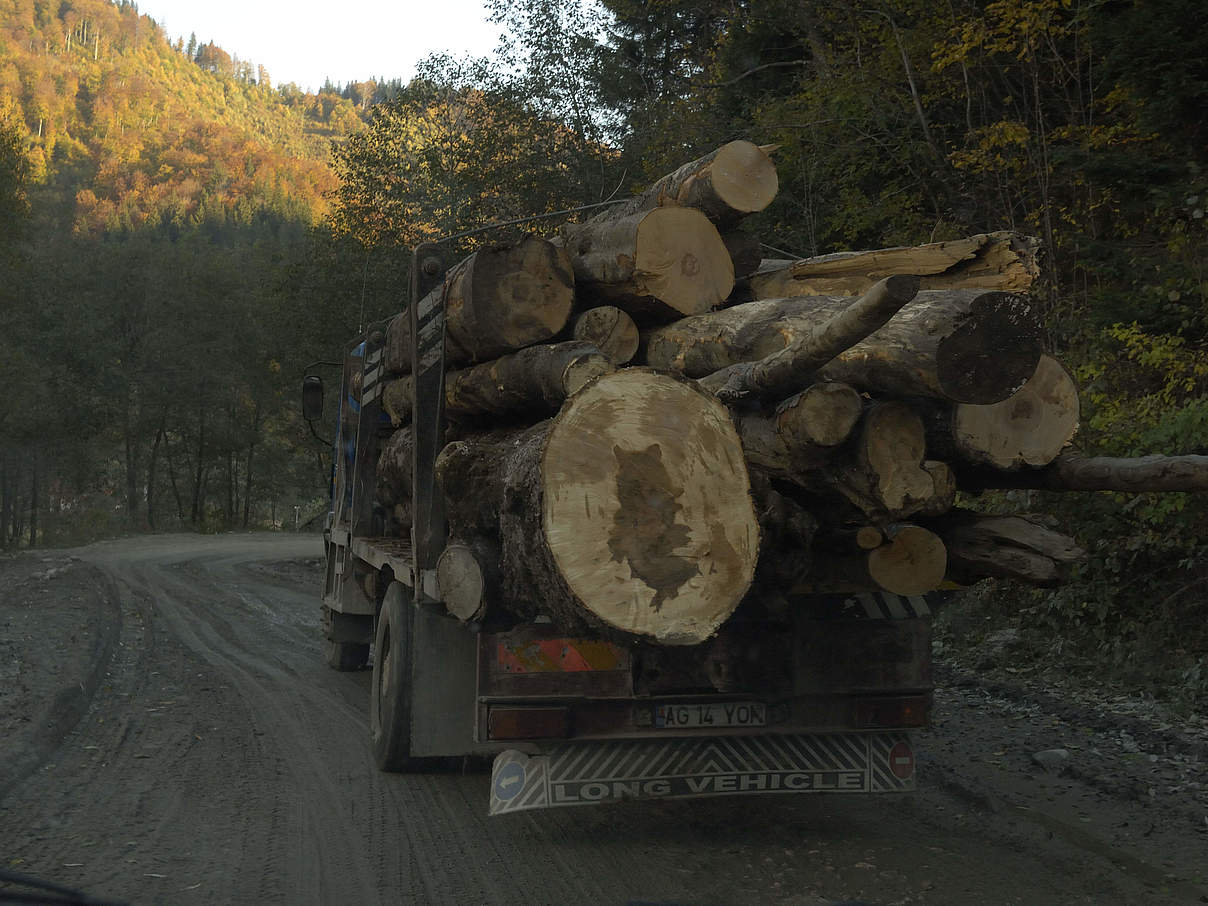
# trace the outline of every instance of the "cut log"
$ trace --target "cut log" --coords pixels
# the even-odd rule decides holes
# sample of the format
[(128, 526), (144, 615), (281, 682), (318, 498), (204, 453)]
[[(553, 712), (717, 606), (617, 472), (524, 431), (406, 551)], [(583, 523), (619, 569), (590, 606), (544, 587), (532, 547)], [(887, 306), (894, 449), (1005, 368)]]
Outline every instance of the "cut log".
[(821, 367), (880, 328), (918, 293), (918, 278), (906, 275), (898, 275), (881, 280), (854, 302), (833, 314), (816, 328), (779, 351), (757, 361), (737, 363), (701, 379), (701, 386), (729, 404), (751, 395), (762, 398), (781, 397), (801, 386)]
[(717, 229), (701, 212), (687, 208), (667, 207), (620, 216), (611, 211), (608, 218), (563, 227), (563, 236), (581, 289), (636, 316), (647, 320), (697, 314), (717, 306), (729, 295), (734, 285), (733, 266)]
[(947, 565), (947, 556), (944, 542), (934, 533), (920, 526), (909, 524), (892, 524), (885, 529), (886, 542), (870, 550), (841, 553), (828, 550), (827, 556), (815, 558), (812, 572), (793, 590), (799, 594), (848, 593), (881, 590), (907, 596), (920, 594), (937, 589), (943, 581)]
[(484, 539), (478, 538), (470, 541), (453, 540), (448, 543), (437, 561), (436, 574), (440, 597), (450, 615), (464, 622), (480, 622), (492, 607), (499, 607), (499, 564), (501, 556), (498, 546)]
[[(512, 245), (492, 245), (481, 248), (448, 271), (445, 281), (420, 307), (443, 294), (446, 314), (445, 362), (450, 365), (489, 360), (515, 350), (550, 339), (562, 331), (569, 319), (574, 297), (574, 275), (565, 251), (542, 239), (529, 236)], [(410, 374), (410, 314), (404, 311), (388, 324), (385, 357), (387, 371), (392, 374)]]
[[(588, 342), (568, 341), (563, 343), (532, 346), (494, 360), (447, 374), (445, 384), (445, 412), (448, 417), (505, 416), (521, 413), (530, 414), (530, 420), (543, 418), (556, 411), (564, 400), (594, 377), (614, 370), (613, 363)], [(409, 421), (412, 410), (413, 384), (411, 375), (388, 383), (383, 393), (383, 406), (396, 426)]]
[(949, 579), (965, 586), (990, 577), (1006, 578), (1043, 586), (1055, 585), (1064, 578), (1068, 565), (1085, 559), (1086, 554), (1073, 538), (1051, 530), (1035, 519), (1024, 516), (1004, 516), (984, 515), (965, 510), (957, 510), (930, 524), (945, 542), (949, 551)]
[(1022, 388), (1005, 400), (989, 405), (957, 404), (953, 406), (938, 404), (924, 408), (929, 450), (939, 457), (1010, 471), (1025, 466), (1043, 466), (1053, 461), (1073, 438), (1078, 428), (1079, 406), (1077, 387), (1066, 369), (1054, 357), (1043, 355), (1034, 374)]
[(731, 142), (659, 179), (629, 203), (621, 206), (623, 213), (628, 214), (663, 206), (676, 206), (697, 209), (720, 227), (730, 227), (749, 214), (763, 210), (772, 202), (778, 190), (778, 177), (769, 153), (773, 146), (757, 146), (745, 139)]
[(790, 477), (808, 469), (818, 468), (832, 458), (832, 449), (847, 439), (858, 421), (862, 411), (862, 399), (851, 387), (837, 383), (819, 383), (784, 401), (769, 415), (757, 412), (736, 415), (745, 454), (750, 464), (778, 477)]
[(1167, 456), (1155, 455), (1133, 458), (1087, 457), (1072, 453), (1063, 453), (1047, 467), (1007, 472), (985, 468), (957, 468), (957, 477), (960, 488), (970, 490), (999, 489), (1035, 489), (1059, 491), (1117, 491), (1134, 493), (1192, 491), (1208, 491), (1208, 455)]
[(629, 362), (637, 352), (640, 338), (637, 328), (630, 316), (616, 306), (599, 306), (586, 311), (576, 319), (573, 329), (573, 338), (592, 344), (616, 365), (622, 365)]
[(765, 261), (749, 279), (752, 298), (766, 299), (808, 295), (859, 295), (885, 276), (896, 274), (921, 275), (921, 289), (974, 289), (1026, 293), (1039, 275), (1038, 255), (1039, 241), (1032, 237), (1003, 231), (911, 247), (899, 247), (867, 251), (844, 252), (793, 261)]
[[(818, 374), (826, 380), (837, 380), (865, 390), (897, 396), (921, 396), (982, 404), (997, 402), (1017, 391), (1034, 374), (1042, 352), (1040, 327), (1027, 297), (1004, 293), (960, 290), (922, 292), (884, 325), (861, 342), (832, 359)], [(645, 333), (645, 362), (652, 367), (702, 377), (737, 363), (761, 360), (809, 334), (852, 303), (847, 297), (812, 297), (752, 302), (689, 318)]]
[(397, 509), (401, 504), (407, 516), (407, 524), (410, 524), (412, 489), (412, 463), (414, 446), (410, 429), (396, 430), (380, 448), (376, 468), (377, 480), (375, 498), (388, 507), (394, 507), (396, 518), (401, 516)]
[(453, 443), (443, 450), (437, 465), (451, 529), (464, 536), (464, 529), (493, 522), (501, 550), (502, 597), (507, 608), (528, 618), (544, 612), (564, 631), (602, 631), (618, 637), (674, 645), (693, 645), (709, 637), (736, 607), (752, 582), (759, 546), (759, 534), (739, 440), (724, 406), (682, 380), (635, 367), (599, 377), (572, 397), (555, 418), (502, 439)]
[(836, 489), (874, 521), (880, 524), (901, 519), (924, 508), (936, 494), (933, 478), (922, 466), (925, 450), (924, 429), (921, 421), (911, 408), (903, 403), (891, 401), (872, 404), (859, 427), (851, 462), (830, 472)]

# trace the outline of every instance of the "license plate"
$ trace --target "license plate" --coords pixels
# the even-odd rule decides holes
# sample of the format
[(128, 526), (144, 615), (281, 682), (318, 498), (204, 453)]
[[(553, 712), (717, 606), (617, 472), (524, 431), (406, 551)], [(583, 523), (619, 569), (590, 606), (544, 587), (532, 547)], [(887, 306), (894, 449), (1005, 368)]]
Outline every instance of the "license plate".
[(767, 722), (767, 705), (756, 702), (720, 702), (716, 703), (659, 704), (654, 706), (654, 727), (668, 729), (708, 727), (728, 727), (765, 726)]

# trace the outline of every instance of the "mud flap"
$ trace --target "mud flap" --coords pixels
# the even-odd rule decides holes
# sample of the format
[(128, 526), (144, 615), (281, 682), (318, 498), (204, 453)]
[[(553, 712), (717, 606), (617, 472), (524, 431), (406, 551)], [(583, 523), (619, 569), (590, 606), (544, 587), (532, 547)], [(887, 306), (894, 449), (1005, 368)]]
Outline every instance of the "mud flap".
[(913, 791), (915, 787), (914, 752), (908, 735), (901, 733), (872, 733), (864, 734), (735, 736), (719, 738), (680, 738), (570, 744), (540, 755), (527, 755), (515, 750), (504, 751), (493, 760), (489, 814), (493, 815), (530, 809), (594, 804), (627, 799), (658, 798), (685, 798), (752, 793), (877, 793)]

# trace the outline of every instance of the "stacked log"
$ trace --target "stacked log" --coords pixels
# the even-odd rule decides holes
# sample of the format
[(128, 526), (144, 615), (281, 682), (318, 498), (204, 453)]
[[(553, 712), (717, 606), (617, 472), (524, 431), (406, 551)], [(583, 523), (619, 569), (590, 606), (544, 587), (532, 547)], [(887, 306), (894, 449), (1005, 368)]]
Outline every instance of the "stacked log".
[[(1038, 315), (1026, 294), (1038, 272), (1036, 240), (1003, 231), (960, 240), (760, 264), (758, 239), (739, 225), (776, 196), (776, 174), (767, 148), (739, 140), (683, 166), (624, 203), (544, 239), (484, 247), (453, 268), (421, 311), (442, 300), (446, 309), (445, 446), (436, 463), (450, 536), (437, 564), (437, 581), (448, 612), (470, 623), (502, 611), (519, 619), (548, 618), (562, 628), (666, 645), (695, 645), (710, 637), (746, 600), (790, 602), (795, 595), (880, 590), (908, 595), (997, 576), (1043, 585), (1059, 581), (1084, 554), (1075, 542), (1033, 515), (985, 515), (956, 507), (959, 493), (999, 487), (1172, 489), (1208, 487), (1208, 460), (1202, 457), (1128, 461), (1081, 460), (1069, 452), (1079, 421), (1077, 389), (1068, 371), (1044, 349)], [(383, 404), (396, 429), (379, 454), (377, 497), (404, 526), (410, 519), (413, 396), (407, 311), (388, 326)]]

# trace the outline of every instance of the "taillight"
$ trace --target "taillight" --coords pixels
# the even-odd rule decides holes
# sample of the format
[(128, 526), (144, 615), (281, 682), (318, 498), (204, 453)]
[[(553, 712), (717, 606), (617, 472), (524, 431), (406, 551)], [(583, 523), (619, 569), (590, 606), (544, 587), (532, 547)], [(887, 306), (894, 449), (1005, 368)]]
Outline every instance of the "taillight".
[(853, 723), (855, 727), (863, 729), (883, 728), (916, 728), (926, 726), (930, 708), (930, 696), (924, 695), (910, 696), (878, 697), (863, 698), (855, 700)]
[(507, 707), (499, 708), (491, 707), (488, 716), (488, 739), (499, 740), (565, 738), (570, 736), (570, 712), (568, 708), (560, 707)]

